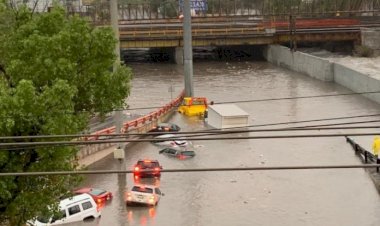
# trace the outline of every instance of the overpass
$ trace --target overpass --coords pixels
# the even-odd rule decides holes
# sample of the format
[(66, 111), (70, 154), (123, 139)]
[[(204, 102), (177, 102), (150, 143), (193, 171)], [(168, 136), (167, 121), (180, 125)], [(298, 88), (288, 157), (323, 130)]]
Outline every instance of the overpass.
[[(311, 19), (310, 18), (289, 20), (265, 20), (262, 18), (252, 18), (248, 17), (237, 20), (231, 20), (231, 18), (223, 18), (219, 17), (217, 21), (199, 22), (192, 23), (192, 32), (193, 46), (220, 46), (243, 45), (256, 45), (279, 44), (289, 43), (290, 41), (303, 42), (351, 41), (356, 43), (360, 43), (360, 27), (365, 26), (373, 26), (377, 23), (365, 24), (359, 19), (339, 18), (340, 17)], [(121, 21), (120, 26), (120, 36), (121, 48), (126, 49), (130, 48), (183, 47), (183, 30), (181, 21), (169, 20), (160, 22), (153, 21), (142, 23), (138, 23), (125, 21)]]

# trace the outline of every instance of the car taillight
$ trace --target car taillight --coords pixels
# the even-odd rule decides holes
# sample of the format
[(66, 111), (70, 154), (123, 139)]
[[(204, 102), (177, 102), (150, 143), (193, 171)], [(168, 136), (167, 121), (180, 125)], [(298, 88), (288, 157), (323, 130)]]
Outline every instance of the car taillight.
[(135, 171), (139, 171), (140, 170), (139, 167), (135, 167), (134, 170)]
[(97, 200), (97, 203), (101, 203), (102, 201), (101, 197), (100, 199), (99, 197)]
[(154, 168), (155, 171), (159, 171), (160, 169), (161, 168), (158, 167)]
[(163, 130), (168, 131), (169, 131), (169, 128), (166, 128)]

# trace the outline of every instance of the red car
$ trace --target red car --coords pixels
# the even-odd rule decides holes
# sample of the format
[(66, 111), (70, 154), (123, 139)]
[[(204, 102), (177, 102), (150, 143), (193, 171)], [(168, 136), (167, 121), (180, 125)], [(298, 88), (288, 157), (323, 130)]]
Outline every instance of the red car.
[(138, 160), (138, 161), (134, 166), (133, 172), (135, 177), (137, 176), (142, 177), (160, 177), (161, 175), (161, 171), (162, 167), (157, 160), (150, 160), (147, 159), (143, 160)]
[(102, 189), (94, 188), (80, 188), (82, 189), (75, 190), (74, 193), (77, 194), (81, 194), (86, 193), (92, 196), (96, 203), (102, 203), (108, 201), (112, 199), (112, 193), (108, 191)]

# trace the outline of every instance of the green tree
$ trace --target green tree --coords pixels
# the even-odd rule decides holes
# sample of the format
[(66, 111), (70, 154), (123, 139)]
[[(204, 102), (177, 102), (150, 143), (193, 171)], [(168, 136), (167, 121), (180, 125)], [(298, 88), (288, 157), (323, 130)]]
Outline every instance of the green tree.
[[(89, 118), (96, 113), (105, 114), (113, 110), (125, 106), (125, 98), (129, 95), (131, 74), (130, 68), (120, 65), (115, 72), (111, 72), (115, 57), (114, 50), (115, 38), (111, 28), (92, 28), (83, 20), (77, 17), (66, 17), (63, 8), (55, 7), (50, 13), (32, 14), (25, 6), (15, 10), (6, 5), (4, 0), (0, 0), (0, 136), (40, 135), (45, 134), (74, 134), (82, 132), (86, 129)], [(47, 211), (47, 205), (55, 202), (56, 198), (65, 194), (77, 185), (78, 177), (68, 176), (50, 176), (14, 177), (0, 177), (0, 222), (7, 222), (13, 225), (23, 225), (25, 221)], [(31, 147), (22, 149), (0, 149), (0, 166), (1, 172), (24, 172), (73, 170), (77, 168), (75, 157), (78, 148), (64, 146), (54, 147)], [(7, 142), (27, 142), (31, 139), (7, 140)]]

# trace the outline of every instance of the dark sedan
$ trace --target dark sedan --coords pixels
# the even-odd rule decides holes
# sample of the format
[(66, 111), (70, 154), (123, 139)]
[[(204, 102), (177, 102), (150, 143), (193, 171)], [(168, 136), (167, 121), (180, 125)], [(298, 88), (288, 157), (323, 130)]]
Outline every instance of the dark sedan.
[(149, 132), (176, 132), (180, 131), (180, 127), (178, 125), (170, 123), (161, 123), (151, 129)]
[(171, 148), (166, 148), (159, 151), (159, 154), (165, 154), (172, 157), (176, 157), (181, 159), (193, 157), (195, 156), (195, 152), (190, 150), (183, 150)]

